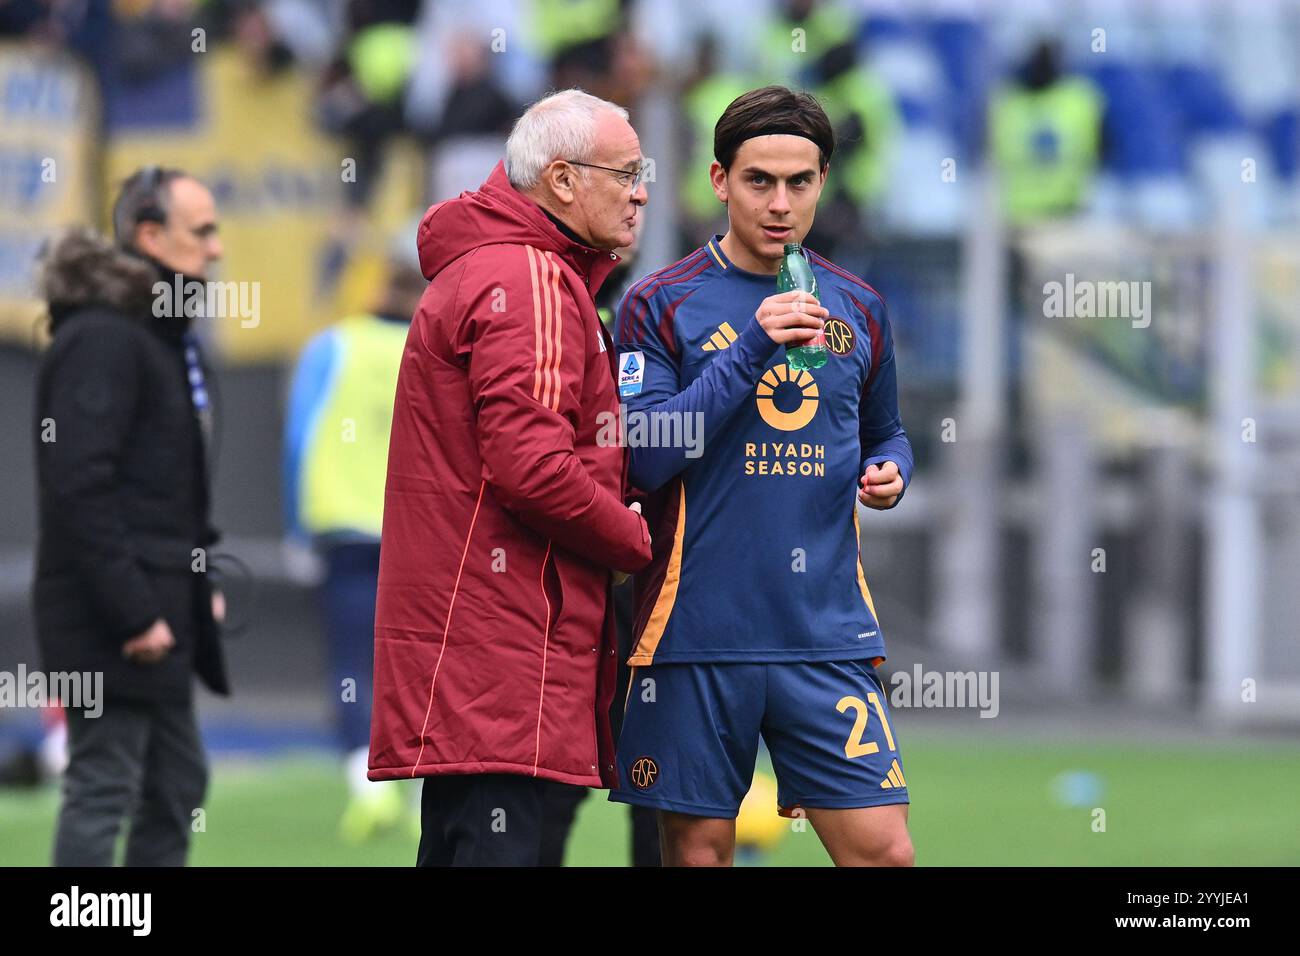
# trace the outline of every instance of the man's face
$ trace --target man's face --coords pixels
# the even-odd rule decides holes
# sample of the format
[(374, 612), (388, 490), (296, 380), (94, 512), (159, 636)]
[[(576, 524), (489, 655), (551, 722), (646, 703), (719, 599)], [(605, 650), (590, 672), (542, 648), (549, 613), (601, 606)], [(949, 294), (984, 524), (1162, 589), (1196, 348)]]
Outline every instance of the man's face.
[(621, 176), (609, 171), (588, 166), (575, 167), (578, 174), (574, 183), (571, 228), (589, 240), (594, 248), (609, 250), (630, 246), (636, 241), (640, 208), (649, 200), (645, 183), (638, 183), (634, 192), (630, 184), (643, 160), (637, 135), (629, 123), (613, 113), (603, 112), (598, 122), (595, 152), (587, 161), (592, 165), (627, 171)]
[(138, 225), (136, 232), (136, 247), (159, 262), (168, 270), (202, 279), (207, 279), (209, 264), (221, 258), (223, 250), (219, 236), (215, 205), (210, 191), (195, 179), (181, 178), (170, 182), (169, 206), (166, 223), (145, 222)]
[(811, 140), (797, 135), (773, 134), (750, 138), (740, 145), (728, 171), (715, 162), (710, 171), (715, 194), (727, 204), (730, 232), (749, 253), (759, 260), (780, 260), (786, 243), (801, 243), (813, 224), (817, 203), (825, 182), (827, 169), (819, 169), (820, 150)]

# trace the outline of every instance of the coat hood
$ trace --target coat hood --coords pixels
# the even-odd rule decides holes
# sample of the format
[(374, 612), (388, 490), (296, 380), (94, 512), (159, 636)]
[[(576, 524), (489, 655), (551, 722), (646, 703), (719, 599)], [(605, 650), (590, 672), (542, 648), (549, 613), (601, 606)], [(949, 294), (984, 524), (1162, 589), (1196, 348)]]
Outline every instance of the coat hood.
[(436, 204), (427, 211), (419, 227), (417, 239), (421, 269), (426, 279), (431, 280), (452, 262), (482, 246), (501, 244), (526, 245), (557, 254), (584, 279), (592, 297), (620, 260), (617, 255), (589, 247), (566, 236), (534, 201), (516, 190), (509, 182), (502, 162), (498, 162), (486, 182), (476, 191), (462, 193), (459, 197)]
[(155, 266), (85, 227), (74, 227), (58, 238), (43, 257), (40, 281), (41, 291), (48, 304), (52, 330), (72, 315), (93, 307), (105, 308), (131, 316), (149, 313), (153, 297), (152, 286), (159, 276)]
[[(76, 226), (63, 233), (42, 257), (40, 288), (48, 307), (50, 332), (54, 333), (71, 318), (94, 311), (107, 310), (129, 320), (138, 322), (167, 339), (178, 340), (191, 328), (192, 320), (179, 293), (186, 283), (199, 280), (184, 274), (178, 284), (173, 274), (158, 262), (139, 253), (126, 249), (86, 227)], [(171, 298), (170, 309), (160, 316), (156, 310), (160, 282), (167, 284), (167, 295)]]

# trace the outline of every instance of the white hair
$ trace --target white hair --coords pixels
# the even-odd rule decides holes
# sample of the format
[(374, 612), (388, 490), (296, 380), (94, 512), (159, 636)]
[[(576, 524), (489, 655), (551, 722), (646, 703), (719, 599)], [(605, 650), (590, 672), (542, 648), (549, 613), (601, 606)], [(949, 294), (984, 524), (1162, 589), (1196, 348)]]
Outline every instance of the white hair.
[(557, 159), (585, 162), (594, 153), (598, 119), (603, 112), (610, 112), (625, 120), (629, 117), (626, 109), (578, 89), (574, 88), (548, 95), (530, 106), (515, 123), (505, 146), (505, 168), (509, 182), (518, 189), (529, 189), (537, 184), (544, 169)]

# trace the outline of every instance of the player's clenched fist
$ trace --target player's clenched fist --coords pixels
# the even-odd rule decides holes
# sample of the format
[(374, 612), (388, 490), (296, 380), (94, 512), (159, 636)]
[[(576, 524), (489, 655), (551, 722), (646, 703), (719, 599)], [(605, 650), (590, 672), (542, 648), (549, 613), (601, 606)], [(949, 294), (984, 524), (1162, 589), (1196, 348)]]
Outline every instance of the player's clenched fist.
[(812, 340), (822, 329), (829, 312), (819, 304), (818, 300), (807, 292), (794, 290), (770, 296), (762, 301), (756, 313), (756, 319), (775, 343), (797, 345)]
[(897, 465), (892, 461), (887, 461), (880, 465), (872, 464), (867, 466), (860, 480), (861, 488), (858, 495), (859, 500), (868, 507), (879, 510), (886, 510), (895, 504), (904, 487), (902, 478)]

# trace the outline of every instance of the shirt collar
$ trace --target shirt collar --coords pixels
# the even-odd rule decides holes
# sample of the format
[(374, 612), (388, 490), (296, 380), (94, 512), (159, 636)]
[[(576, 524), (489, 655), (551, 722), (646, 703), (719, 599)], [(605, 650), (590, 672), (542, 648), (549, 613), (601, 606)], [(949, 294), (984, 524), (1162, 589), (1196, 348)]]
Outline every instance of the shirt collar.
[(543, 207), (539, 206), (543, 212), (560, 231), (564, 235), (572, 241), (586, 248), (592, 248), (591, 244), (579, 235), (561, 220)]

